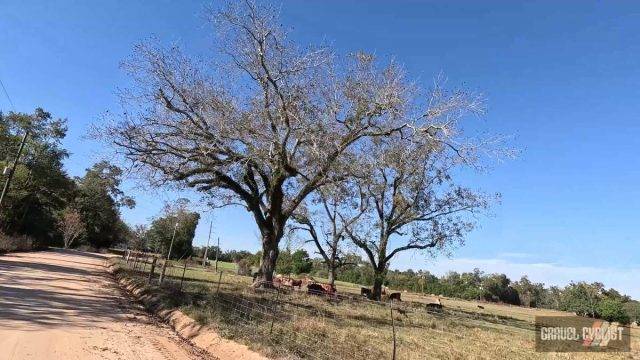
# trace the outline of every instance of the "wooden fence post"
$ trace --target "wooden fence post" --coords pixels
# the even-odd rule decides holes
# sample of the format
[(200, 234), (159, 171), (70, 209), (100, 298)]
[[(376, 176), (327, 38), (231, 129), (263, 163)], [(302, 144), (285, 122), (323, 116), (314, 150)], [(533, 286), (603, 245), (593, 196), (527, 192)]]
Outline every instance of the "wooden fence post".
[(151, 267), (150, 272), (148, 278), (148, 283), (150, 284), (152, 280), (153, 277), (156, 264), (157, 258), (154, 256), (152, 259)]
[(159, 284), (162, 284), (163, 280), (164, 280), (167, 264), (169, 260), (165, 259), (163, 263), (163, 264), (159, 279)]
[(219, 276), (216, 292), (216, 296), (218, 296), (220, 288), (221, 281), (222, 275), (224, 273), (220, 272), (219, 275)]
[(395, 324), (393, 314), (393, 299), (390, 304), (390, 309), (391, 319), (393, 338), (393, 345), (392, 360), (396, 360), (396, 337)]
[(270, 327), (270, 331), (269, 333), (271, 336), (273, 329), (274, 321), (276, 316), (276, 312), (278, 307), (279, 301), (280, 289), (278, 288), (276, 288), (277, 293), (276, 294), (276, 300), (273, 308), (274, 310), (272, 316)]
[(185, 259), (183, 270), (183, 272), (181, 277), (180, 286), (180, 291), (182, 291), (183, 284), (185, 276), (188, 260), (189, 259)]

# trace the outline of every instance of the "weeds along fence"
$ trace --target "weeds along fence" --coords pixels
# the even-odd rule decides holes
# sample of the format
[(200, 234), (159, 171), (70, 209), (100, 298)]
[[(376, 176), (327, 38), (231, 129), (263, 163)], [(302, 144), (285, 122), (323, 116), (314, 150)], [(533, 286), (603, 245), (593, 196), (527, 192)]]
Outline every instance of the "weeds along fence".
[[(251, 277), (237, 275), (230, 271), (214, 272), (189, 259), (165, 262), (159, 255), (127, 251), (122, 262), (131, 275), (145, 281), (159, 292), (164, 302), (170, 306), (178, 307), (199, 322), (212, 325), (223, 335), (263, 350), (272, 356), (299, 359), (425, 359), (437, 354), (452, 354), (451, 342), (460, 340), (461, 334), (445, 324), (455, 322), (467, 324), (474, 321), (474, 316), (469, 314), (450, 314), (415, 303), (370, 301), (356, 294), (313, 295), (302, 289), (283, 287), (269, 282), (258, 288), (251, 286)], [(468, 336), (463, 340), (469, 344), (483, 347), (483, 340)], [(522, 324), (522, 329), (529, 330), (530, 325)], [(163, 267), (164, 277), (159, 285)], [(435, 335), (442, 341), (433, 341)]]

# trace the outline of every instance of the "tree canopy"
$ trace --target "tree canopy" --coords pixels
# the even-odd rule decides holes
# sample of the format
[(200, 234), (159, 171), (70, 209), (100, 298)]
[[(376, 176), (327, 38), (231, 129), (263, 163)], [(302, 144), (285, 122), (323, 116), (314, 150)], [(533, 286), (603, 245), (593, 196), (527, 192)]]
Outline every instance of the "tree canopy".
[(76, 179), (77, 189), (77, 195), (74, 201), (75, 207), (81, 215), (85, 226), (85, 240), (89, 245), (100, 248), (126, 242), (129, 230), (127, 225), (120, 219), (120, 208), (124, 206), (130, 208), (135, 206), (135, 201), (123, 193), (120, 189), (122, 178), (122, 169), (105, 161), (100, 161), (87, 170), (84, 176)]
[(341, 59), (327, 47), (301, 48), (292, 41), (278, 19), (276, 9), (249, 2), (229, 2), (223, 10), (210, 12), (212, 22), (220, 34), (218, 43), (222, 62), (211, 68), (184, 54), (177, 46), (139, 45), (124, 66), (137, 85), (123, 94), (126, 111), (100, 130), (100, 134), (139, 171), (145, 173), (152, 184), (174, 183), (201, 191), (217, 206), (240, 204), (251, 213), (260, 232), (262, 245), (261, 280), (271, 281), (287, 221), (310, 194), (324, 186), (361, 173), (364, 165), (359, 159), (366, 158), (372, 144), (390, 137), (417, 150), (446, 147), (462, 154), (466, 148), (452, 140), (459, 130), (455, 115), (462, 110), (475, 110), (478, 105), (475, 95), (462, 92), (447, 93), (439, 89), (425, 97), (407, 80), (401, 67), (393, 61), (382, 65), (373, 55), (360, 52)]
[(175, 237), (171, 251), (171, 258), (179, 259), (191, 256), (193, 252), (193, 246), (192, 244), (200, 217), (199, 213), (188, 210), (185, 203), (178, 202), (178, 205), (166, 205), (162, 214), (153, 220), (146, 234), (150, 248), (166, 256), (168, 254), (172, 239), (175, 229)]
[[(52, 115), (39, 107), (32, 114), (11, 112), (4, 114), (0, 113), (0, 168), (12, 166), (20, 142), (25, 132), (29, 131), (27, 142), (13, 176), (10, 188), (0, 210), (0, 230), (9, 235), (22, 234), (30, 236), (42, 244), (48, 244), (60, 239), (57, 229), (57, 215), (73, 196), (74, 184), (63, 169), (63, 160), (69, 155), (60, 144), (66, 133), (66, 119), (55, 119)], [(6, 179), (2, 175), (2, 186)]]

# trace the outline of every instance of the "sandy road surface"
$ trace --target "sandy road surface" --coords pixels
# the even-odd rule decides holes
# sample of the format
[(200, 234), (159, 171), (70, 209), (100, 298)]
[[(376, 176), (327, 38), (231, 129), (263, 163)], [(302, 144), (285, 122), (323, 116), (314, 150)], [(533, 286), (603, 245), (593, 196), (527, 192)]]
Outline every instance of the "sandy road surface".
[(57, 250), (44, 252), (23, 253), (0, 256), (0, 360), (45, 359), (137, 359), (144, 360), (167, 359), (210, 359), (205, 355), (180, 340), (170, 329), (151, 318), (138, 306), (127, 301), (104, 267), (105, 259), (102, 255)]

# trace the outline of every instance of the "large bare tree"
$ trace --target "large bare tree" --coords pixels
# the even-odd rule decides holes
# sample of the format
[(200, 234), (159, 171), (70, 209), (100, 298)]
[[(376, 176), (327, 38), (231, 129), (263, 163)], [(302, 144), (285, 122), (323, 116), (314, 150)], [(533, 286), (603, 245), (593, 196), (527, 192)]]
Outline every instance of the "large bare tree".
[[(482, 192), (461, 185), (459, 177), (464, 168), (478, 169), (481, 165), (481, 152), (491, 150), (499, 139), (486, 139), (474, 140), (465, 138), (462, 133), (461, 120), (481, 114), (484, 108), (482, 98), (474, 94), (461, 91), (448, 92), (442, 89), (438, 80), (428, 96), (427, 108), (423, 116), (424, 123), (420, 129), (407, 127), (389, 137), (377, 139), (368, 143), (361, 160), (361, 175), (357, 178), (362, 189), (363, 202), (370, 203), (367, 213), (359, 217), (356, 223), (346, 228), (349, 237), (365, 254), (374, 271), (373, 297), (380, 300), (382, 286), (391, 260), (401, 252), (410, 251), (426, 252), (430, 254), (445, 253), (453, 247), (463, 243), (465, 234), (474, 228), (478, 214), (483, 213), (494, 200), (498, 200), (499, 195), (487, 195)], [(499, 155), (510, 154), (501, 149)]]
[(403, 132), (407, 137), (417, 133), (423, 124), (411, 85), (406, 82), (402, 72), (394, 62), (383, 66), (376, 63), (371, 55), (360, 53), (339, 60), (325, 47), (302, 50), (289, 40), (273, 9), (248, 1), (239, 3), (231, 2), (222, 11), (211, 11), (211, 19), (221, 35), (218, 42), (221, 64), (209, 67), (202, 61), (193, 60), (174, 46), (169, 48), (149, 44), (137, 46), (132, 57), (124, 65), (135, 81), (135, 86), (122, 93), (126, 111), (100, 130), (99, 134), (113, 143), (118, 151), (155, 184), (171, 183), (205, 192), (216, 206), (242, 205), (251, 213), (261, 234), (262, 258), (259, 281), (271, 281), (278, 254), (278, 249), (287, 221), (302, 202), (314, 191), (343, 178), (357, 166), (365, 142)]

